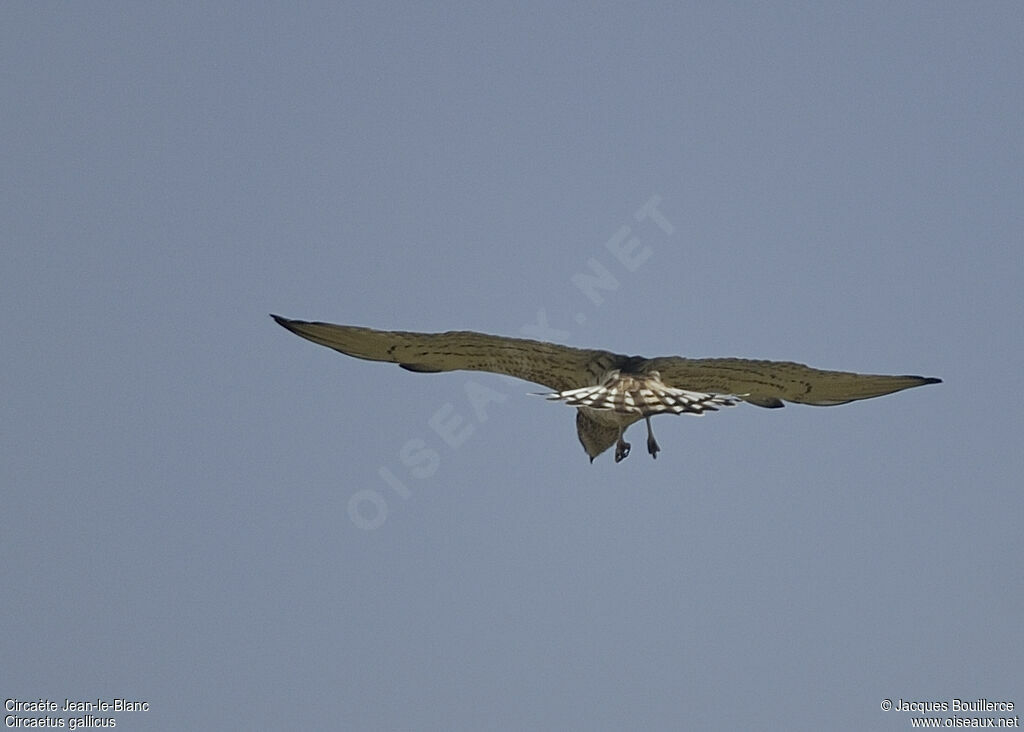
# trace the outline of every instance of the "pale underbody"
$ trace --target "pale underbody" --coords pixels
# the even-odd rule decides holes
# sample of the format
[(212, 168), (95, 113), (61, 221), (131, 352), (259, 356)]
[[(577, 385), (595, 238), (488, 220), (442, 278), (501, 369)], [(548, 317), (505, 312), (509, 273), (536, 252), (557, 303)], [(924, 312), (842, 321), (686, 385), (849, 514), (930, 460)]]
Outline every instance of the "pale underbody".
[(596, 409), (588, 407), (579, 407), (580, 411), (584, 412), (592, 420), (618, 429), (618, 438), (616, 442), (615, 461), (619, 462), (629, 455), (631, 444), (624, 441), (624, 433), (627, 428), (642, 419), (647, 423), (647, 449), (652, 458), (656, 458), (660, 448), (653, 434), (650, 419), (651, 415), (644, 416), (633, 413), (628, 414), (604, 409)]

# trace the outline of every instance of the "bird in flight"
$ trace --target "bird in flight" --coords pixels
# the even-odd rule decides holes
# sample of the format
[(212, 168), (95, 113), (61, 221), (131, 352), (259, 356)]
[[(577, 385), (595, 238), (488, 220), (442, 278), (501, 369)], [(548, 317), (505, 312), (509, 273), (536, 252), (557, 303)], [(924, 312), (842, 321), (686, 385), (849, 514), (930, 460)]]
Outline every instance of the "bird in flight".
[(917, 386), (940, 383), (942, 379), (907, 375), (902, 376), (874, 375), (815, 369), (799, 363), (733, 358), (692, 359), (675, 356), (651, 358), (618, 354), (603, 350), (575, 348), (547, 342), (489, 335), (470, 331), (427, 333), (376, 330), (362, 327), (296, 320), (270, 315), (279, 325), (306, 339), (355, 358), (394, 363), (409, 371), (429, 373), (462, 370), (493, 372), (540, 384), (554, 391), (541, 395), (577, 408), (576, 422), (579, 439), (591, 461), (614, 444), (616, 463), (629, 455), (631, 445), (623, 439), (626, 428), (643, 418), (647, 425), (647, 450), (655, 459), (660, 449), (651, 429), (650, 417), (661, 414), (703, 414), (744, 402), (767, 408), (780, 408), (787, 402), (821, 406), (831, 406), (881, 396)]

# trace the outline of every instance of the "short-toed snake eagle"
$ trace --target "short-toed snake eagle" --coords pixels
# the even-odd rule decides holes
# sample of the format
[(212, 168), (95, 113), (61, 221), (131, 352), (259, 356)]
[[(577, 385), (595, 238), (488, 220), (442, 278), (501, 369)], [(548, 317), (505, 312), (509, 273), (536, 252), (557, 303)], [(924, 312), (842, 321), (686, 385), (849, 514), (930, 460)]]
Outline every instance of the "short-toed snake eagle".
[(577, 434), (591, 461), (614, 444), (616, 463), (629, 455), (630, 445), (622, 439), (626, 428), (643, 418), (648, 428), (647, 449), (654, 458), (660, 449), (651, 430), (650, 417), (660, 414), (703, 414), (741, 401), (767, 408), (783, 407), (785, 401), (826, 407), (876, 397), (925, 384), (940, 383), (941, 379), (916, 376), (873, 375), (815, 369), (799, 363), (733, 358), (692, 359), (673, 356), (650, 358), (622, 355), (603, 350), (583, 349), (532, 340), (496, 336), (468, 331), (425, 333), (377, 330), (361, 327), (292, 320), (272, 314), (276, 322), (297, 335), (351, 356), (363, 359), (395, 363), (415, 373), (466, 370), (494, 372), (541, 384), (554, 391), (543, 396), (577, 407)]

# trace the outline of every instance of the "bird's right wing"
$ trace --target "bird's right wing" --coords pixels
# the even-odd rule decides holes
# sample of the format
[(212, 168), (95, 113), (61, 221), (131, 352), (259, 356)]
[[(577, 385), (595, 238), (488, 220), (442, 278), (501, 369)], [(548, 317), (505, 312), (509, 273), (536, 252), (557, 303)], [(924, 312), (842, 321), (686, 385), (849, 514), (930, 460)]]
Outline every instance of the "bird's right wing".
[(852, 401), (876, 397), (927, 384), (940, 383), (941, 379), (908, 375), (902, 376), (877, 375), (815, 369), (799, 363), (731, 358), (713, 359), (690, 359), (678, 357), (663, 357), (649, 360), (645, 368), (659, 371), (663, 382), (673, 387), (708, 393), (736, 395), (745, 401), (762, 407), (783, 407), (783, 401), (820, 406), (840, 405)]
[(547, 386), (557, 391), (585, 386), (593, 379), (586, 366), (596, 358), (609, 355), (605, 351), (580, 349), (545, 342), (496, 336), (468, 331), (454, 331), (439, 333), (421, 333), (397, 331), (382, 331), (362, 327), (292, 320), (272, 314), (276, 322), (299, 336), (347, 355), (363, 359), (395, 363), (410, 371), (433, 372), (460, 370), (484, 371), (507, 375)]

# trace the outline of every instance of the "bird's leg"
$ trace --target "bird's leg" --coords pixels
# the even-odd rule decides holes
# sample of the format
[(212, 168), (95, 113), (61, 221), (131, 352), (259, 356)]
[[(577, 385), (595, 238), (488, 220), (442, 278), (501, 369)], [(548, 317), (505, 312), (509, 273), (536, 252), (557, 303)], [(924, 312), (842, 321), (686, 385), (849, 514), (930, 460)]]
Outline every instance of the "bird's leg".
[(624, 431), (624, 427), (620, 427), (618, 439), (616, 443), (615, 462), (619, 462), (628, 456), (631, 447), (630, 443), (625, 442), (623, 438)]
[(660, 447), (654, 437), (649, 416), (645, 416), (645, 420), (647, 427), (648, 434), (647, 445), (648, 451), (655, 460), (660, 449)]

